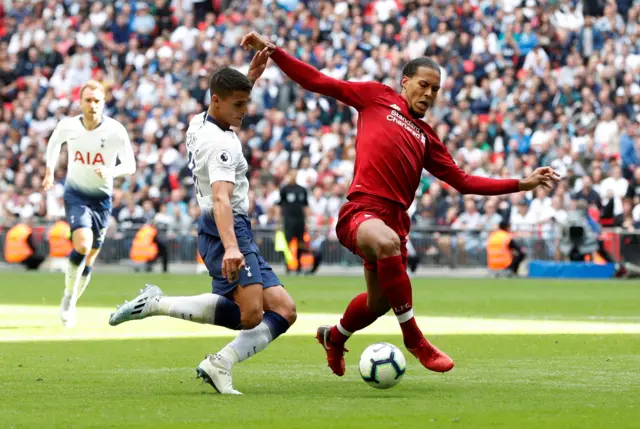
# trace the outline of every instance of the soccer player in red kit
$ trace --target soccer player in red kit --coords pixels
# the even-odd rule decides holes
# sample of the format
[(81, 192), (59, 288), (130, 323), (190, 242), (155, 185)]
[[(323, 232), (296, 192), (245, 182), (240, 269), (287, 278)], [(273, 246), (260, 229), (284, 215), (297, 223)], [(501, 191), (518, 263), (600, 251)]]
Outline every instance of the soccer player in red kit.
[(541, 185), (550, 188), (558, 178), (553, 169), (547, 167), (539, 168), (526, 179), (492, 179), (468, 175), (459, 168), (432, 128), (421, 119), (433, 104), (439, 90), (441, 78), (439, 65), (427, 57), (411, 60), (403, 70), (402, 91), (399, 95), (392, 88), (377, 82), (351, 82), (334, 79), (289, 55), (253, 31), (245, 36), (240, 44), (246, 49), (262, 50), (266, 47), (272, 49), (271, 58), (288, 77), (307, 90), (334, 98), (357, 109), (359, 113), (354, 177), (347, 196), (348, 202), (341, 208), (336, 231), (341, 244), (364, 259), (367, 292), (355, 297), (349, 304), (340, 322), (334, 326), (320, 326), (316, 337), (325, 349), (329, 366), (336, 375), (343, 376), (345, 368), (344, 355), (346, 342), (353, 333), (370, 325), (379, 317), (392, 309), (400, 325), (407, 349), (420, 360), (421, 364), (432, 371), (445, 372), (453, 369), (454, 361), (426, 339), (415, 321), (412, 304), (412, 287), (406, 270), (407, 256), (406, 244), (411, 221), (406, 212), (414, 199), (423, 168), (464, 194), (497, 195), (531, 190)]

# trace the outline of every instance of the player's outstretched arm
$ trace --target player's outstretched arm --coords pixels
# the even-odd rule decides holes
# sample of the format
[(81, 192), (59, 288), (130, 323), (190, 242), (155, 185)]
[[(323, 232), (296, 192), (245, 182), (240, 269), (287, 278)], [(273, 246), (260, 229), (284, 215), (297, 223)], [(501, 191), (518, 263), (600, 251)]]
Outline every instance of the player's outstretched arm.
[(48, 141), (46, 152), (46, 169), (45, 176), (43, 179), (43, 189), (48, 190), (52, 188), (54, 180), (54, 174), (57, 164), (62, 144), (67, 140), (66, 129), (66, 122), (64, 119), (58, 123)]
[(213, 208), (214, 218), (222, 241), (225, 249), (225, 253), (222, 263), (222, 275), (230, 282), (237, 280), (239, 271), (245, 266), (244, 257), (240, 251), (235, 233), (233, 213), (231, 203), (231, 198), (234, 188), (234, 183), (223, 181), (216, 181), (211, 186), (212, 190)]
[(439, 141), (431, 141), (425, 157), (425, 169), (441, 180), (450, 185), (463, 194), (490, 195), (500, 195), (532, 190), (541, 186), (551, 189), (554, 183), (560, 179), (558, 175), (551, 167), (543, 167), (536, 170), (528, 177), (522, 180), (514, 179), (495, 179), (467, 174), (456, 164), (444, 145)]
[(284, 73), (291, 79), (307, 90), (313, 92), (334, 98), (359, 110), (363, 109), (381, 90), (382, 84), (375, 82), (351, 82), (335, 79), (328, 76), (309, 65), (295, 58), (273, 44), (255, 32), (251, 32), (244, 36), (240, 45), (245, 49), (252, 49), (260, 51), (265, 50), (270, 53), (273, 60)]

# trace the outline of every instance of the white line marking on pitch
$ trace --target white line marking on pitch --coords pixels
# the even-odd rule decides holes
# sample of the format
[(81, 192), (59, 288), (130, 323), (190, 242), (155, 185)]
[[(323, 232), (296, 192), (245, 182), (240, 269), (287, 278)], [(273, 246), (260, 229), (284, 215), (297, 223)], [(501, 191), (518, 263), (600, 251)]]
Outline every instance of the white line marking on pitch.
[[(61, 327), (57, 307), (48, 306), (0, 305), (0, 342), (134, 339), (155, 338), (204, 337), (226, 337), (235, 336), (237, 332), (214, 326), (200, 324), (164, 317), (153, 317), (143, 320), (130, 322), (114, 327), (108, 326), (108, 319), (112, 309), (106, 308), (82, 307), (78, 308), (78, 323), (75, 328), (69, 329)], [(452, 317), (418, 317), (417, 321), (427, 335), (484, 334), (502, 335), (535, 334), (640, 334), (640, 323), (610, 323), (606, 322), (517, 319), (495, 319)], [(285, 335), (306, 335), (313, 336), (318, 325), (335, 323), (341, 318), (339, 314), (306, 314), (299, 314), (296, 324)], [(392, 316), (384, 316), (368, 328), (357, 334), (401, 334), (396, 319)]]

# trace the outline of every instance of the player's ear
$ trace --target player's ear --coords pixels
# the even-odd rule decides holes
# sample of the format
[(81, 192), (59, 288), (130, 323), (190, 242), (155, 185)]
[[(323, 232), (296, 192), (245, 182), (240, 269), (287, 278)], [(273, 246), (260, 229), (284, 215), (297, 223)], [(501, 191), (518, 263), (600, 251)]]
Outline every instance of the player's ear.
[(409, 81), (409, 77), (405, 75), (406, 76), (403, 76), (401, 81), (401, 85), (403, 89), (406, 88), (407, 82)]

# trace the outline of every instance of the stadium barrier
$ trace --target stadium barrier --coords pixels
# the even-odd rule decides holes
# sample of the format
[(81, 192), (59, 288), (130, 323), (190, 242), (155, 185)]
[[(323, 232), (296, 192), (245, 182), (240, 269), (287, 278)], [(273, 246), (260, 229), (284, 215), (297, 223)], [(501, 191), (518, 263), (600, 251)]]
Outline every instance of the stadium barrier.
[[(414, 227), (409, 238), (421, 258), (421, 265), (436, 267), (486, 267), (486, 255), (485, 242), (488, 234), (476, 231), (463, 231), (440, 227), (424, 228)], [(640, 231), (625, 231), (616, 228), (606, 230), (601, 236), (605, 247), (614, 260), (629, 262), (640, 266)], [(534, 260), (560, 260), (556, 253), (560, 237), (559, 231), (545, 231), (517, 231), (514, 236), (524, 248), (527, 254), (526, 262)], [(98, 259), (101, 263), (112, 264), (127, 264), (129, 260), (129, 253), (133, 239), (141, 225), (120, 225), (117, 230), (113, 229), (109, 230)], [(162, 231), (158, 234), (168, 245), (169, 261), (173, 263), (197, 263), (197, 237), (195, 229)], [(342, 247), (336, 239), (333, 231), (327, 229), (312, 231), (312, 241), (321, 236), (320, 250), (323, 258), (323, 265), (353, 266), (361, 264), (360, 258)], [(265, 260), (272, 264), (284, 264), (283, 254), (274, 250), (276, 228), (257, 227), (254, 231), (255, 240)], [(49, 248), (46, 232), (51, 224), (39, 224), (33, 226), (35, 240), (39, 252), (48, 256)], [(0, 226), (0, 261), (4, 262), (4, 242), (9, 225)]]

